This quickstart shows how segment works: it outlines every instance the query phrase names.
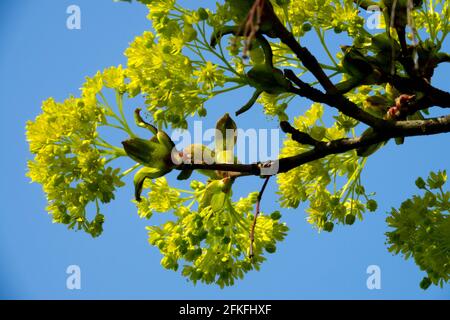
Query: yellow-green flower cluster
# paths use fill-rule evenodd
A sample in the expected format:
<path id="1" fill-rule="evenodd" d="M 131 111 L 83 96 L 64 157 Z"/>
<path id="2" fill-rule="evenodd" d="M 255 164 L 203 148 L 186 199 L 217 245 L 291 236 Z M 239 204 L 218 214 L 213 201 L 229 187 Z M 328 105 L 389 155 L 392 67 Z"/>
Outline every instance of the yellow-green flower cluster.
<path id="1" fill-rule="evenodd" d="M 187 127 L 186 117 L 201 109 L 206 99 L 203 92 L 194 76 L 194 68 L 190 59 L 181 53 L 181 46 L 173 39 L 160 39 L 157 43 L 154 35 L 150 32 L 146 32 L 141 36 L 136 38 L 126 51 L 128 62 L 127 76 L 131 80 L 128 86 L 130 95 L 141 93 L 145 96 L 147 108 L 153 115 L 155 121 L 159 124 L 171 123 L 175 127 Z"/>
<path id="2" fill-rule="evenodd" d="M 137 204 L 138 210 L 139 217 L 148 219 L 152 216 L 154 212 L 166 212 L 176 208 L 185 201 L 183 198 L 180 198 L 180 192 L 176 189 L 169 186 L 167 181 L 165 177 L 162 177 L 154 180 L 147 179 L 144 183 L 144 189 L 150 189 L 147 195 L 147 197 L 143 197 L 141 201 L 134 201 Z"/>
<path id="3" fill-rule="evenodd" d="M 312 26 L 326 30 L 333 29 L 337 32 L 346 31 L 350 37 L 359 36 L 364 26 L 364 19 L 358 15 L 359 11 L 357 6 L 353 0 L 292 0 L 287 7 L 287 20 L 292 25 L 293 33 L 297 36 L 301 36 L 311 28 L 304 27 L 307 25 Z M 277 10 L 278 15 L 282 18 L 285 9 L 279 8 Z"/>
<path id="4" fill-rule="evenodd" d="M 125 75 L 125 71 L 121 65 L 117 66 L 119 67 L 110 67 L 105 69 L 101 75 L 101 83 L 107 88 L 113 89 L 117 91 L 118 93 L 123 94 L 126 92 Z M 98 89 L 97 93 L 101 91 L 99 90 Z M 100 75 L 97 76 L 100 77 Z"/>
<path id="5" fill-rule="evenodd" d="M 216 7 L 213 14 L 210 14 L 207 20 L 208 25 L 209 25 L 214 28 L 219 28 L 225 25 L 229 22 L 233 20 L 234 16 L 234 15 L 230 7 L 230 5 L 228 1 L 226 1 L 222 3 L 216 2 Z"/>
<path id="6" fill-rule="evenodd" d="M 285 111 L 286 111 L 288 104 L 283 102 L 283 95 L 278 95 L 270 94 L 263 92 L 257 101 L 263 106 L 264 113 L 271 117 L 278 117 L 279 121 L 287 121 L 288 117 Z"/>
<path id="7" fill-rule="evenodd" d="M 427 277 L 424 278 L 420 284 L 423 289 L 427 289 L 431 284 L 440 285 L 441 287 L 450 280 L 450 191 L 445 192 L 443 187 L 447 179 L 446 171 L 440 171 L 436 173 L 432 172 L 427 180 L 420 178 L 416 179 L 416 185 L 425 192 L 422 196 L 416 195 L 402 203 L 399 209 L 392 209 L 390 215 L 386 220 L 389 226 L 395 230 L 386 233 L 390 247 L 389 251 L 397 254 L 401 253 L 406 259 L 413 257 L 417 265 L 427 273 Z"/>
<path id="8" fill-rule="evenodd" d="M 42 113 L 34 120 L 27 123 L 27 137 L 34 159 L 28 162 L 29 171 L 27 175 L 35 182 L 42 184 L 43 189 L 47 196 L 48 204 L 47 210 L 53 217 L 53 222 L 67 224 L 72 228 L 76 225 L 95 237 L 102 233 L 103 216 L 99 210 L 98 203 L 109 203 L 114 197 L 115 189 L 123 185 L 119 176 L 119 169 L 114 170 L 106 165 L 106 160 L 95 144 L 98 136 L 97 127 L 106 120 L 103 109 L 92 103 L 91 93 L 98 89 L 96 78 L 88 80 L 84 88 L 84 95 L 86 99 L 69 98 L 62 103 L 57 103 L 51 98 L 43 102 Z M 90 221 L 87 215 L 86 208 L 89 203 L 97 203 L 97 215 Z"/>
<path id="9" fill-rule="evenodd" d="M 201 110 L 204 111 L 203 104 L 211 95 L 214 88 L 225 83 L 224 71 L 211 61 L 206 61 L 200 52 L 197 41 L 200 22 L 209 17 L 207 9 L 189 10 L 179 7 L 174 0 L 170 1 L 153 1 L 148 5 L 149 11 L 148 17 L 152 22 L 155 33 L 147 32 L 135 39 L 125 53 L 128 59 L 126 74 L 129 80 L 128 91 L 132 97 L 141 93 L 146 99 L 146 105 L 158 125 L 166 125 L 170 124 L 174 127 L 187 128 L 186 118 L 193 115 Z M 199 58 L 198 62 L 191 60 L 196 54 Z M 201 47 L 208 46 L 202 38 Z M 189 50 L 194 54 L 189 56 L 185 53 Z"/>
<path id="10" fill-rule="evenodd" d="M 213 64 L 213 63 L 209 61 L 203 66 L 201 66 L 199 70 L 194 71 L 194 76 L 197 76 L 197 81 L 199 85 L 201 85 L 202 90 L 209 92 L 217 86 L 223 86 L 225 82 L 224 75 L 224 70 L 218 69 L 217 65 Z"/>
<path id="11" fill-rule="evenodd" d="M 353 224 L 356 217 L 362 219 L 362 214 L 367 208 L 371 211 L 376 210 L 376 202 L 368 197 L 360 183 L 360 174 L 364 164 L 354 151 L 333 155 L 308 163 L 277 176 L 278 181 L 281 206 L 295 208 L 302 202 L 309 201 L 308 215 L 308 221 L 320 229 L 331 231 L 335 222 L 349 224 Z M 323 123 L 323 106 L 315 102 L 308 111 L 302 116 L 295 118 L 294 127 L 309 134 L 315 139 L 321 141 L 337 140 L 346 137 L 346 128 L 339 128 L 337 123 L 327 129 Z M 296 155 L 310 150 L 311 146 L 301 144 L 288 138 L 284 143 L 280 156 L 282 158 Z M 342 188 L 337 185 L 343 180 L 345 176 L 348 182 Z M 363 204 L 360 200 L 361 197 L 366 199 L 367 203 Z"/>
<path id="12" fill-rule="evenodd" d="M 450 5 L 448 1 L 442 0 L 431 0 L 426 2 L 425 6 L 428 8 L 425 10 L 415 10 L 413 13 L 414 21 L 414 25 L 417 30 L 425 30 L 428 34 L 430 39 L 434 42 L 437 40 L 442 44 L 444 40 L 450 31 Z"/>
<path id="13" fill-rule="evenodd" d="M 206 185 L 196 180 L 191 182 L 192 191 L 182 191 L 168 186 L 164 178 L 160 178 L 153 183 L 145 185 L 151 189 L 149 196 L 142 204 L 138 204 L 142 216 L 150 217 L 145 212 L 147 206 L 147 212 L 156 211 L 164 212 L 172 210 L 176 220 L 166 222 L 161 226 L 154 226 L 148 227 L 150 245 L 158 247 L 163 256 L 161 263 L 164 268 L 178 270 L 181 264 L 183 265 L 182 274 L 193 282 L 215 283 L 221 287 L 232 285 L 236 279 L 240 279 L 250 270 L 257 269 L 264 260 L 263 252 L 273 253 L 276 249 L 276 242 L 283 240 L 288 229 L 285 224 L 279 222 L 280 216 L 278 211 L 269 216 L 262 214 L 258 217 L 254 235 L 253 258 L 249 259 L 250 239 L 249 235 L 254 218 L 252 214 L 258 193 L 253 193 L 246 197 L 232 203 L 230 192 L 224 192 L 212 186 L 223 185 L 217 180 L 213 180 Z M 191 196 L 185 198 L 179 197 L 179 192 L 184 192 Z M 214 202 L 220 202 L 220 208 Z M 188 205 L 181 205 L 188 200 Z"/>

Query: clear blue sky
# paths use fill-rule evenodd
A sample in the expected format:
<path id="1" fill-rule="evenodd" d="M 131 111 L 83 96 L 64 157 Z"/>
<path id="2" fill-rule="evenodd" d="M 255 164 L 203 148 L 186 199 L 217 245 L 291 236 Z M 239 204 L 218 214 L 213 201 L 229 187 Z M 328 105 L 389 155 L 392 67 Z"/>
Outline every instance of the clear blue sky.
<path id="1" fill-rule="evenodd" d="M 85 77 L 108 66 L 126 63 L 123 53 L 129 42 L 149 27 L 145 7 L 137 4 L 115 3 L 110 0 L 38 0 L 2 0 L 0 4 L 0 70 L 1 150 L 0 277 L 0 298 L 61 299 L 97 298 L 178 299 L 212 298 L 216 299 L 239 298 L 255 299 L 362 298 L 376 299 L 387 298 L 450 299 L 450 286 L 443 289 L 433 287 L 424 293 L 417 285 L 424 275 L 414 263 L 388 253 L 385 244 L 386 212 L 416 191 L 414 184 L 415 177 L 436 169 L 449 169 L 449 135 L 410 139 L 402 146 L 389 145 L 370 159 L 363 176 L 367 190 L 376 191 L 379 209 L 351 227 L 336 227 L 333 233 L 317 233 L 305 220 L 304 205 L 295 210 L 282 210 L 283 218 L 291 228 L 287 238 L 263 265 L 260 272 L 251 272 L 233 287 L 224 289 L 187 282 L 180 274 L 165 270 L 159 265 L 160 255 L 157 249 L 148 245 L 145 227 L 150 222 L 139 219 L 131 202 L 132 186 L 119 190 L 116 201 L 105 209 L 106 219 L 104 234 L 96 240 L 85 234 L 68 231 L 65 226 L 51 224 L 51 218 L 45 211 L 45 198 L 39 185 L 30 184 L 25 176 L 26 162 L 30 157 L 24 135 L 26 121 L 35 117 L 40 111 L 41 101 L 52 95 L 59 101 L 71 94 L 76 94 Z M 244 101 L 249 97 L 246 91 L 216 100 L 210 107 L 213 120 L 230 108 L 229 101 Z M 66 8 L 72 4 L 80 5 L 82 12 L 82 31 L 66 30 Z M 66 290 L 66 267 L 73 264 L 80 265 L 82 272 L 82 289 L 77 291 Z M 239 127 L 276 127 L 276 123 L 267 121 L 259 112 L 250 112 L 239 119 Z M 366 268 L 370 265 L 381 266 L 382 290 L 368 290 L 366 286 Z M 274 182 L 269 185 L 263 204 L 265 211 L 277 210 Z M 235 194 L 258 189 L 261 180 L 247 177 L 244 186 L 236 186 Z M 444 89 L 450 89 L 446 77 L 450 68 L 442 67 L 434 83 Z M 314 52 L 319 52 L 316 40 L 309 40 L 308 44 Z M 184 1 L 193 5 L 206 5 L 209 1 Z M 307 107 L 303 101 L 292 109 Z"/>

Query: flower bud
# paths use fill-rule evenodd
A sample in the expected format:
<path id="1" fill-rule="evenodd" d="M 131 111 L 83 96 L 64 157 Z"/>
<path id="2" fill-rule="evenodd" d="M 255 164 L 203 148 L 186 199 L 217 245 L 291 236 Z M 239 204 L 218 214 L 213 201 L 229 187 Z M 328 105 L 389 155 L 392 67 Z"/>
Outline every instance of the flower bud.
<path id="1" fill-rule="evenodd" d="M 332 232 L 332 231 L 334 227 L 334 223 L 329 221 L 325 223 L 324 226 L 324 230 L 328 232 Z"/>
<path id="2" fill-rule="evenodd" d="M 309 32 L 312 28 L 312 25 L 309 23 L 304 23 L 302 26 L 302 30 L 305 32 Z"/>
<path id="3" fill-rule="evenodd" d="M 265 250 L 269 253 L 275 253 L 276 251 L 276 246 L 273 244 L 269 244 L 265 246 Z"/>
<path id="4" fill-rule="evenodd" d="M 215 135 L 216 150 L 230 150 L 234 149 L 234 146 L 237 140 L 236 132 L 237 128 L 236 124 L 232 118 L 231 118 L 227 112 L 222 118 L 220 118 L 216 124 L 216 137 Z"/>
<path id="5" fill-rule="evenodd" d="M 199 18 L 201 21 L 206 20 L 208 19 L 209 15 L 208 13 L 204 8 L 200 7 L 197 11 Z"/>
<path id="6" fill-rule="evenodd" d="M 426 188 L 426 184 L 423 178 L 419 177 L 415 182 L 416 186 L 420 189 L 424 189 Z"/>
<path id="7" fill-rule="evenodd" d="M 345 220 L 345 224 L 349 225 L 353 225 L 355 221 L 355 215 L 351 214 L 347 215 L 346 214 Z"/>
<path id="8" fill-rule="evenodd" d="M 151 166 L 153 160 L 152 155 L 155 149 L 154 144 L 147 140 L 139 138 L 133 138 L 122 142 L 124 147 L 125 151 L 130 158 L 137 162 L 147 166 Z"/>
<path id="9" fill-rule="evenodd" d="M 377 202 L 375 200 L 371 199 L 372 200 L 368 200 L 366 204 L 367 209 L 371 212 L 373 212 L 377 210 L 378 206 Z"/>
<path id="10" fill-rule="evenodd" d="M 425 290 L 429 288 L 432 283 L 430 279 L 428 277 L 424 277 L 420 283 L 420 285 L 421 289 Z"/>
<path id="11" fill-rule="evenodd" d="M 271 219 L 275 220 L 279 220 L 281 217 L 281 213 L 278 211 L 274 211 L 271 215 Z"/>
<path id="12" fill-rule="evenodd" d="M 207 114 L 207 110 L 204 108 L 202 108 L 198 110 L 198 115 L 201 117 L 205 117 Z"/>

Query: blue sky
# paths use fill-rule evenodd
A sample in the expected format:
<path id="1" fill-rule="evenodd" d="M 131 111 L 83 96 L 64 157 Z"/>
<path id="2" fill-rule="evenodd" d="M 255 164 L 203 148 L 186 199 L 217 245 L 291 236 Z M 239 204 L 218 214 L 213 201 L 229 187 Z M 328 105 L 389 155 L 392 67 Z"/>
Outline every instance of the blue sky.
<path id="1" fill-rule="evenodd" d="M 50 95 L 59 101 L 71 94 L 77 95 L 84 78 L 106 67 L 126 62 L 123 53 L 129 42 L 150 27 L 144 6 L 114 3 L 110 0 L 54 0 L 26 1 L 3 0 L 0 4 L 0 82 L 1 160 L 0 265 L 0 298 L 56 299 L 107 298 L 160 299 L 235 298 L 258 299 L 309 299 L 313 298 L 400 299 L 450 299 L 450 288 L 431 288 L 424 292 L 417 286 L 424 275 L 414 263 L 388 253 L 385 244 L 385 213 L 415 192 L 414 181 L 417 176 L 426 176 L 430 170 L 447 169 L 450 152 L 448 135 L 409 139 L 400 147 L 390 144 L 370 158 L 363 176 L 367 190 L 377 192 L 379 209 L 351 227 L 336 227 L 334 232 L 320 234 L 307 223 L 303 205 L 295 210 L 281 210 L 290 228 L 289 236 L 267 260 L 259 272 L 251 272 L 234 286 L 223 290 L 215 286 L 193 285 L 177 273 L 165 270 L 159 265 L 160 255 L 157 249 L 148 245 L 145 226 L 152 222 L 139 219 L 131 201 L 132 186 L 119 190 L 115 201 L 104 210 L 106 219 L 104 235 L 94 240 L 88 235 L 67 230 L 65 226 L 51 224 L 51 218 L 45 211 L 45 198 L 39 185 L 30 184 L 26 176 L 26 162 L 30 157 L 24 135 L 26 121 L 35 117 L 40 111 L 40 103 Z M 212 125 L 218 117 L 230 108 L 229 101 L 246 101 L 249 91 L 240 91 L 216 100 L 208 106 L 211 118 L 204 126 Z M 270 122 L 259 112 L 254 110 L 238 118 L 239 127 L 276 128 L 276 122 Z M 82 290 L 66 290 L 66 267 L 74 264 L 80 266 L 82 274 Z M 82 12 L 82 30 L 66 29 L 66 8 L 72 4 L 80 5 Z M 369 265 L 378 265 L 381 269 L 381 290 L 368 290 L 366 269 Z M 272 180 L 263 201 L 264 210 L 269 212 L 277 209 L 276 185 Z M 233 193 L 240 195 L 259 189 L 260 179 L 246 178 L 245 183 L 239 184 Z M 434 83 L 443 89 L 449 89 L 445 76 L 450 70 L 447 65 L 439 70 Z M 313 52 L 319 52 L 318 42 L 312 37 L 307 43 Z M 209 1 L 183 1 L 191 5 L 206 5 Z M 307 107 L 304 100 L 291 108 Z"/>

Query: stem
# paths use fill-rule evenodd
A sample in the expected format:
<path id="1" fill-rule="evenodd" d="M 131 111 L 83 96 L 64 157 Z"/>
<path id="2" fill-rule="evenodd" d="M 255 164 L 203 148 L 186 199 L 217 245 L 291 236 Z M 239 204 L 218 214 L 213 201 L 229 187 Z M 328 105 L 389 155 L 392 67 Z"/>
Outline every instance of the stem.
<path id="1" fill-rule="evenodd" d="M 126 170 L 122 173 L 121 174 L 120 176 L 121 178 L 124 177 L 132 172 L 136 169 L 142 165 L 138 163 L 136 164 L 130 168 Z"/>
<path id="2" fill-rule="evenodd" d="M 255 212 L 254 219 L 251 227 L 250 236 L 250 251 L 249 255 L 250 259 L 252 259 L 254 255 L 253 247 L 254 245 L 254 241 L 255 229 L 257 221 L 257 219 L 260 213 L 260 204 L 262 197 L 270 178 L 270 176 L 268 176 L 265 180 L 257 198 Z"/>
<path id="3" fill-rule="evenodd" d="M 232 221 L 233 219 L 241 229 L 242 227 L 242 230 L 246 230 L 247 228 L 248 227 L 244 224 L 243 223 L 241 218 L 234 208 L 229 197 L 227 197 L 226 202 L 228 208 L 231 214 Z"/>
<path id="4" fill-rule="evenodd" d="M 217 95 L 228 92 L 244 87 L 247 84 L 242 84 L 232 87 L 221 90 L 213 91 L 212 93 L 213 95 Z"/>
<path id="5" fill-rule="evenodd" d="M 221 60 L 226 66 L 228 71 L 232 72 L 233 73 L 239 77 L 241 77 L 241 75 L 235 70 L 224 56 L 223 54 L 223 50 L 222 50 L 219 42 L 219 46 L 221 53 L 221 54 L 217 53 L 209 44 L 207 39 L 206 38 L 205 22 L 203 20 L 202 27 L 198 26 L 198 31 L 200 32 L 203 42 L 199 42 L 206 47 L 209 52 L 210 52 Z"/>
<path id="6" fill-rule="evenodd" d="M 336 61 L 329 50 L 327 45 L 326 44 L 324 34 L 318 29 L 320 28 L 314 28 L 316 33 L 317 34 L 322 45 L 328 56 L 332 62 L 336 69 L 337 67 L 338 69 L 338 65 Z M 323 66 L 322 67 L 323 69 Z"/>
<path id="7" fill-rule="evenodd" d="M 137 137 L 132 131 L 127 122 L 123 109 L 123 95 L 116 93 L 116 99 L 119 112 L 121 116 L 125 131 L 131 136 L 129 137 Z"/>
<path id="8" fill-rule="evenodd" d="M 349 186 L 352 186 L 359 177 L 363 169 L 364 168 L 368 158 L 364 158 L 357 169 L 356 169 L 348 180 L 341 193 L 340 197 L 341 199 Z M 349 195 L 349 191 L 345 196 L 344 201 L 346 201 Z"/>

